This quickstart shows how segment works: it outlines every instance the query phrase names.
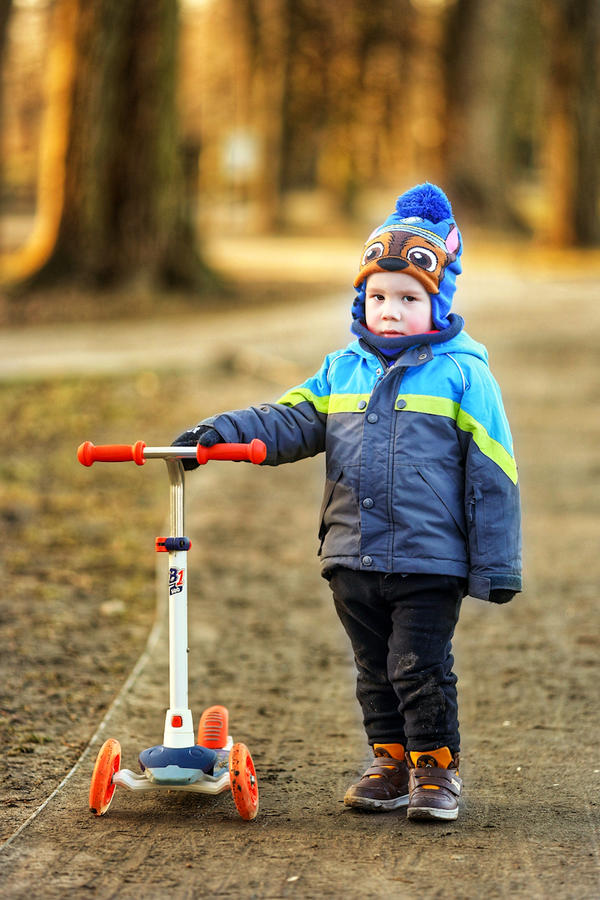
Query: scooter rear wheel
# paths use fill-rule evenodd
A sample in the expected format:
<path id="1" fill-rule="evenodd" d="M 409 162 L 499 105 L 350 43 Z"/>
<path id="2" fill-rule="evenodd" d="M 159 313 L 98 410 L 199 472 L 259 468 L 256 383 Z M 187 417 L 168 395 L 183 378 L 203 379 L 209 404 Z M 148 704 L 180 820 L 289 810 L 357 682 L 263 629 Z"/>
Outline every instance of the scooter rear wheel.
<path id="1" fill-rule="evenodd" d="M 236 743 L 232 748 L 229 759 L 230 784 L 233 797 L 238 812 L 243 819 L 248 820 L 254 819 L 258 813 L 259 803 L 257 778 L 253 762 L 249 751 L 244 743 Z"/>
<path id="2" fill-rule="evenodd" d="M 100 816 L 106 813 L 112 801 L 116 787 L 112 780 L 114 774 L 120 769 L 121 755 L 121 745 L 116 739 L 108 739 L 102 746 L 97 757 L 92 776 L 89 795 L 89 802 L 90 810 L 95 816 Z"/>
<path id="3" fill-rule="evenodd" d="M 205 709 L 201 716 L 198 729 L 197 744 L 208 748 L 217 749 L 225 748 L 227 742 L 228 734 L 229 716 L 227 708 L 223 706 L 216 705 Z"/>

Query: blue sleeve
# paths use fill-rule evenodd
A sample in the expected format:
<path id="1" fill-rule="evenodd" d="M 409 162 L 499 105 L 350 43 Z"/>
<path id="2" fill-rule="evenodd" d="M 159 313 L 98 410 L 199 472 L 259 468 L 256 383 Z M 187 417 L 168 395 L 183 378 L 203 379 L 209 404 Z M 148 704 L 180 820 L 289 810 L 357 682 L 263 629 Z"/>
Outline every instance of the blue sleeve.
<path id="1" fill-rule="evenodd" d="M 486 365 L 482 364 L 470 368 L 468 386 L 463 395 L 457 419 L 457 426 L 465 460 L 465 504 L 470 560 L 469 595 L 488 600 L 491 590 L 502 589 L 518 592 L 522 589 L 521 562 L 521 519 L 518 474 L 513 448 L 512 438 L 499 387 Z"/>
<path id="2" fill-rule="evenodd" d="M 267 455 L 263 465 L 280 465 L 316 455 L 325 450 L 325 434 L 330 391 L 328 376 L 330 357 L 327 357 L 319 371 L 305 382 L 289 390 L 275 403 L 266 403 L 244 409 L 226 412 L 204 420 L 203 424 L 212 425 L 226 442 L 247 442 L 255 438 L 263 440 L 267 448 Z"/>

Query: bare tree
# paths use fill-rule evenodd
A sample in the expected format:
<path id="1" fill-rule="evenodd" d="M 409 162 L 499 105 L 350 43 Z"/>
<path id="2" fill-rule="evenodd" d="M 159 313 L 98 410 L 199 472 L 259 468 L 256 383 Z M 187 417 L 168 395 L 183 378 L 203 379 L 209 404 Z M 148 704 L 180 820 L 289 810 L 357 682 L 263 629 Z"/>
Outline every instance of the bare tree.
<path id="1" fill-rule="evenodd" d="M 0 73 L 2 70 L 5 46 L 12 4 L 12 0 L 0 0 Z"/>
<path id="2" fill-rule="evenodd" d="M 12 4 L 12 0 L 0 0 L 0 133 L 2 129 L 3 113 L 3 89 L 2 78 L 5 48 L 11 9 Z M 3 179 L 2 162 L 0 158 L 0 198 L 1 196 Z"/>
<path id="3" fill-rule="evenodd" d="M 297 189 L 323 188 L 336 198 L 344 212 L 351 212 L 355 192 L 382 166 L 403 164 L 411 137 L 404 132 L 402 143 L 397 140 L 395 105 L 402 102 L 399 90 L 409 42 L 405 20 L 408 7 L 406 0 L 380 4 L 376 15 L 359 0 L 339 0 L 335 5 L 306 0 L 237 0 L 230 4 L 230 17 L 239 48 L 236 57 L 237 79 L 246 98 L 245 111 L 249 122 L 262 137 L 262 167 L 256 199 L 262 211 L 263 225 L 270 229 L 282 222 L 282 200 L 287 192 Z M 396 149 L 401 146 L 400 159 Z"/>
<path id="4" fill-rule="evenodd" d="M 546 94 L 546 131 L 544 149 L 545 186 L 549 213 L 544 235 L 554 245 L 591 244 L 600 241 L 598 206 L 600 198 L 600 166 L 598 154 L 600 143 L 600 109 L 598 103 L 600 88 L 600 7 L 597 0 L 579 0 L 575 3 L 564 0 L 542 0 L 543 21 L 545 28 L 547 57 Z"/>
<path id="5" fill-rule="evenodd" d="M 495 3 L 486 3 L 479 0 L 459 0 L 448 8 L 444 61 L 446 73 L 446 140 L 445 153 L 448 186 L 455 196 L 461 197 L 463 205 L 487 222 L 502 225 L 518 224 L 511 205 L 509 186 L 513 177 L 511 151 L 515 105 L 515 65 L 524 71 L 527 65 L 526 48 L 527 36 L 525 18 L 530 4 L 513 0 L 499 0 Z"/>
<path id="6" fill-rule="evenodd" d="M 75 277 L 100 285 L 133 282 L 155 285 L 200 286 L 208 275 L 198 253 L 187 198 L 178 135 L 176 109 L 176 72 L 178 33 L 178 12 L 176 0 L 56 0 L 53 43 L 60 46 L 60 59 L 72 57 L 72 66 L 53 77 L 62 78 L 60 89 L 51 94 L 49 104 L 61 106 L 63 115 L 55 115 L 45 133 L 45 140 L 63 151 L 55 151 L 49 177 L 53 184 L 55 205 L 58 193 L 60 206 L 51 240 L 35 278 L 56 281 Z M 66 132 L 61 143 L 59 131 Z M 56 184 L 64 186 L 57 194 Z"/>

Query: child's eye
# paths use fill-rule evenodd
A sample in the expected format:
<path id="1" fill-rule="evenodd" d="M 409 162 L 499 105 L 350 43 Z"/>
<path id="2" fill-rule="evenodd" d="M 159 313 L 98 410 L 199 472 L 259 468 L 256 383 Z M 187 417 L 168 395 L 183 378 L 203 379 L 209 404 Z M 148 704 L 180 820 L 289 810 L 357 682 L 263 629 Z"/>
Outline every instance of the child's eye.
<path id="1" fill-rule="evenodd" d="M 411 295 L 404 295 L 402 299 L 409 302 L 416 301 L 417 298 Z"/>

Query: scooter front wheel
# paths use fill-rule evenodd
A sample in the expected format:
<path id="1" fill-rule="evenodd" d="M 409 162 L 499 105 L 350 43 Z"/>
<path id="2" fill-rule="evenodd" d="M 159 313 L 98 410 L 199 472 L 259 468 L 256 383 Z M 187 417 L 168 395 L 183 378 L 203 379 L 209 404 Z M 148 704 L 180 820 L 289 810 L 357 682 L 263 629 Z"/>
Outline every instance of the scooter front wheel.
<path id="1" fill-rule="evenodd" d="M 112 801 L 116 787 L 112 780 L 115 773 L 119 771 L 121 759 L 121 747 L 119 741 L 110 738 L 102 746 L 97 757 L 92 776 L 89 795 L 89 802 L 90 810 L 95 816 L 100 816 L 106 813 Z"/>
<path id="2" fill-rule="evenodd" d="M 258 813 L 259 803 L 257 778 L 253 762 L 249 751 L 244 743 L 236 743 L 232 748 L 229 759 L 230 784 L 233 797 L 238 812 L 243 819 L 250 820 L 254 819 Z"/>

